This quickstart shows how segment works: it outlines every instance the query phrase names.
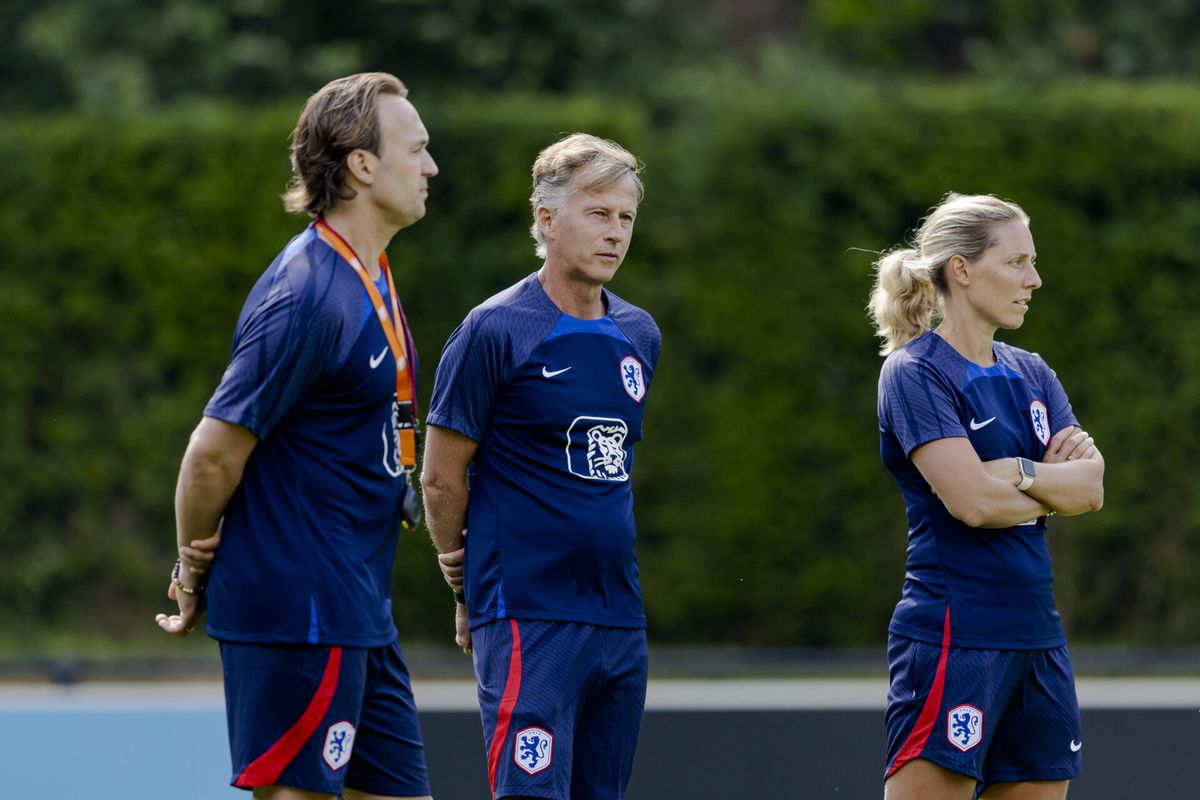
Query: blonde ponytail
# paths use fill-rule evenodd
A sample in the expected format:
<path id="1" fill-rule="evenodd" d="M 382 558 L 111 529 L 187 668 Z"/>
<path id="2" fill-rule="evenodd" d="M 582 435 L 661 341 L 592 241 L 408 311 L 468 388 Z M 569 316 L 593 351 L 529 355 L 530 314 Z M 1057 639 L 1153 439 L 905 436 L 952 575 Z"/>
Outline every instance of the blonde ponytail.
<path id="1" fill-rule="evenodd" d="M 928 269 L 919 263 L 919 252 L 910 248 L 899 248 L 883 255 L 874 263 L 876 278 L 869 304 L 869 311 L 875 325 L 877 335 L 885 340 L 879 353 L 885 356 L 930 329 L 939 304 L 937 290 Z"/>

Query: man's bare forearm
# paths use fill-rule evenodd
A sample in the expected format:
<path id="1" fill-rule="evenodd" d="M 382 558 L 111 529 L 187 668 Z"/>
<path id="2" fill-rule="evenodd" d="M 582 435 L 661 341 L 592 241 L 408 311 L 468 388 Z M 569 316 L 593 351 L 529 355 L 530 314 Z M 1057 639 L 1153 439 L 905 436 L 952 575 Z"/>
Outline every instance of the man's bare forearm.
<path id="1" fill-rule="evenodd" d="M 422 479 L 422 484 L 425 507 L 426 521 L 435 548 L 440 554 L 460 549 L 464 546 L 463 532 L 466 522 L 468 498 L 468 490 L 464 474 L 460 483 L 456 483 L 453 479 L 439 480 L 431 480 L 426 472 Z"/>
<path id="2" fill-rule="evenodd" d="M 427 433 L 425 454 L 421 479 L 425 509 L 426 523 L 435 547 L 439 553 L 452 552 L 464 548 L 463 530 L 466 526 L 468 501 L 467 470 L 478 448 L 478 443 L 450 429 L 430 424 Z"/>
<path id="3" fill-rule="evenodd" d="M 247 429 L 205 417 L 193 433 L 183 459 L 177 484 L 175 499 L 177 542 L 179 546 L 185 546 L 195 540 L 207 538 L 215 532 L 230 500 L 241 482 L 246 462 L 257 440 Z"/>

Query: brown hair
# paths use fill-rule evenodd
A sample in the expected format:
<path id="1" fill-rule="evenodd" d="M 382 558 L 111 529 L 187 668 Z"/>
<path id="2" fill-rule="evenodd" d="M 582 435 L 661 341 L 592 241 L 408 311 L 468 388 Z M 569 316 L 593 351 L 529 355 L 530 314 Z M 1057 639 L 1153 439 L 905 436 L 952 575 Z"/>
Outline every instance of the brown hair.
<path id="1" fill-rule="evenodd" d="M 292 177 L 282 198 L 288 211 L 317 217 L 329 211 L 338 200 L 351 200 L 356 193 L 345 185 L 346 157 L 356 148 L 376 153 L 381 135 L 376 101 L 381 94 L 392 94 L 404 98 L 408 90 L 399 79 L 389 73 L 373 72 L 356 74 L 329 82 L 308 99 L 292 134 L 291 155 Z"/>

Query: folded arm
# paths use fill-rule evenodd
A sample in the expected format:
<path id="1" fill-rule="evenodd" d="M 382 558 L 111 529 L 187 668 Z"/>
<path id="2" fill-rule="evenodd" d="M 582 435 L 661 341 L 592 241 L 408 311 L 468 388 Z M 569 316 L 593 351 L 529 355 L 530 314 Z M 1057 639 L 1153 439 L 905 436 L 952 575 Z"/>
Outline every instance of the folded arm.
<path id="1" fill-rule="evenodd" d="M 945 505 L 950 514 L 968 526 L 979 528 L 1005 528 L 1032 520 L 1047 513 L 1050 509 L 1036 498 L 1018 490 L 1014 482 L 993 472 L 1001 470 L 988 468 L 965 437 L 953 437 L 932 441 L 915 448 L 911 455 L 912 461 Z M 1001 459 L 1012 462 L 1012 469 L 1017 472 L 1016 459 Z"/>
<path id="2" fill-rule="evenodd" d="M 1037 477 L 1026 493 L 1060 515 L 1076 515 L 1101 509 L 1103 502 L 1103 480 L 1105 463 L 1102 455 L 1087 432 L 1076 426 L 1071 426 L 1058 432 L 1050 441 L 1042 461 L 1036 464 Z M 1007 478 L 1016 485 L 1022 479 L 1015 457 L 988 462 L 986 466 L 998 477 Z"/>
<path id="3" fill-rule="evenodd" d="M 1049 442 L 1043 460 L 1036 467 L 1037 477 L 1026 493 L 1016 489 L 1023 479 L 1016 458 L 1005 458 L 982 462 L 966 438 L 948 438 L 930 442 L 915 449 L 911 456 L 914 463 L 953 516 L 971 527 L 1002 528 L 1028 521 L 1051 511 L 1064 515 L 1077 515 L 1102 508 L 1104 460 L 1091 437 L 1079 427 L 1071 426 L 1058 432 Z"/>

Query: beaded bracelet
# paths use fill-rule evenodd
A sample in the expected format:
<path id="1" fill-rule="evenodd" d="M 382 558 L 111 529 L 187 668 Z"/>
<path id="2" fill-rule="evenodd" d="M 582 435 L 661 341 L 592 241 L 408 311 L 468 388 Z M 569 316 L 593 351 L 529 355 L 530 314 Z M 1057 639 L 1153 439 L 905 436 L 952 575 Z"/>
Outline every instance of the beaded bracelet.
<path id="1" fill-rule="evenodd" d="M 195 587 L 189 587 L 183 584 L 179 577 L 181 568 L 181 559 L 177 558 L 172 572 L 171 581 L 176 588 L 186 594 L 194 596 L 203 593 L 206 587 L 202 584 L 199 584 Z"/>

